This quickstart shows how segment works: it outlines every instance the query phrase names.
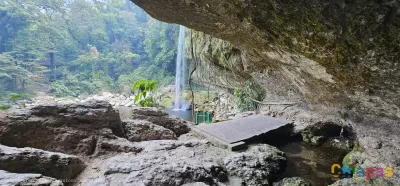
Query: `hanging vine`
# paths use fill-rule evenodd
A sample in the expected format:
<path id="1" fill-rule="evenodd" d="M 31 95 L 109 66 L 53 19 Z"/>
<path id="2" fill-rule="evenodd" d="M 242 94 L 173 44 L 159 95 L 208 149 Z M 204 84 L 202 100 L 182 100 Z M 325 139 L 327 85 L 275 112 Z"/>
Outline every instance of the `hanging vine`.
<path id="1" fill-rule="evenodd" d="M 197 61 L 195 55 L 194 49 L 193 36 L 193 30 L 191 30 L 191 53 L 192 57 L 193 67 L 192 71 L 190 73 L 188 80 L 189 87 L 191 92 L 192 100 L 192 104 L 191 102 L 192 108 L 192 116 L 196 115 L 195 114 L 195 99 L 193 90 L 192 85 L 192 76 L 195 71 L 196 71 L 197 67 Z"/>

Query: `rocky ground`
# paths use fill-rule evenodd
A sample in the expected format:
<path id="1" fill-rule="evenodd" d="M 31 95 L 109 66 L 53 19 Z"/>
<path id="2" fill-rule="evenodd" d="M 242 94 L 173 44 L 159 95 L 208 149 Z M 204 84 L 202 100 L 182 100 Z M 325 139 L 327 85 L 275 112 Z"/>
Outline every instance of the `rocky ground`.
<path id="1" fill-rule="evenodd" d="M 267 185 L 275 181 L 285 169 L 286 159 L 283 152 L 272 146 L 263 144 L 250 146 L 245 152 L 234 152 L 216 147 L 204 139 L 197 137 L 189 131 L 193 124 L 168 115 L 163 111 L 153 108 L 133 109 L 131 113 L 131 120 L 120 121 L 118 112 L 107 102 L 96 102 L 67 104 L 41 105 L 11 112 L 1 112 L 0 117 L 0 171 L 0 185 L 128 185 L 205 185 L 240 185 L 244 182 L 248 185 Z"/>
<path id="2" fill-rule="evenodd" d="M 192 123 L 170 116 L 160 109 L 152 108 L 134 108 L 124 114 L 126 119 L 121 120 L 119 111 L 106 101 L 89 102 L 66 104 L 49 104 L 33 106 L 29 108 L 0 113 L 0 185 L 94 185 L 172 185 L 249 185 L 301 186 L 310 184 L 300 178 L 286 178 L 282 179 L 281 175 L 285 172 L 287 159 L 284 153 L 275 147 L 269 145 L 253 143 L 245 150 L 234 152 L 216 146 L 191 132 Z M 299 113 L 290 115 L 290 108 L 285 115 L 275 111 L 262 110 L 262 113 L 295 120 L 295 134 L 301 135 L 304 141 L 317 145 L 326 144 L 351 151 L 347 161 L 375 167 L 381 165 L 373 163 L 374 159 L 366 155 L 366 150 L 354 150 L 358 138 L 353 128 L 345 126 L 341 127 L 331 118 L 320 118 L 317 123 L 315 117 L 301 117 Z M 349 180 L 340 180 L 334 185 L 355 185 L 372 184 L 368 182 Z M 396 185 L 398 178 L 386 179 L 372 179 L 381 185 Z M 256 113 L 248 112 L 234 117 L 243 117 Z M 383 148 L 378 143 L 375 148 Z"/>
<path id="3" fill-rule="evenodd" d="M 90 101 L 108 101 L 114 108 L 127 107 L 131 108 L 137 106 L 134 102 L 134 96 L 107 92 L 102 92 L 100 93 L 91 95 L 79 96 L 74 98 L 62 97 L 56 97 L 48 95 L 45 93 L 40 94 L 31 99 L 26 99 L 20 100 L 12 106 L 18 109 L 24 107 L 30 108 L 39 105 L 50 103 L 64 104 L 83 103 Z M 195 91 L 195 103 L 197 110 L 213 112 L 216 117 L 216 120 L 227 120 L 229 116 L 233 116 L 238 113 L 233 96 L 225 92 L 216 92 L 212 90 L 208 91 Z M 175 87 L 171 85 L 159 89 L 153 95 L 154 99 L 159 106 L 169 108 L 173 105 L 175 94 Z M 192 100 L 190 91 L 185 91 L 184 94 L 185 99 L 189 102 Z"/>
<path id="4" fill-rule="evenodd" d="M 56 97 L 45 94 L 41 94 L 30 100 L 21 100 L 20 103 L 25 103 L 26 108 L 27 107 L 32 107 L 37 105 L 41 105 L 49 103 L 66 104 L 78 103 L 82 103 L 90 101 L 106 101 L 110 103 L 113 107 L 123 106 L 128 107 L 132 107 L 136 106 L 134 103 L 134 97 L 130 95 L 117 94 L 108 92 L 102 92 L 102 93 L 90 95 L 83 96 L 79 96 L 74 98 L 69 98 L 65 97 L 65 98 Z M 21 104 L 16 105 L 17 106 Z"/>

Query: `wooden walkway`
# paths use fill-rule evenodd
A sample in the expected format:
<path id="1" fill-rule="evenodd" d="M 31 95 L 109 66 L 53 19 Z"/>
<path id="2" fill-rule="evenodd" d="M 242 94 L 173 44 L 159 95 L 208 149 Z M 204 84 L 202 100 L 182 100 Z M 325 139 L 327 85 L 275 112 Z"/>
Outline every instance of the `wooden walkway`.
<path id="1" fill-rule="evenodd" d="M 240 142 L 242 142 L 246 140 L 269 132 L 292 123 L 292 122 L 285 120 L 277 118 L 270 117 L 259 115 L 251 116 L 234 120 L 226 121 L 217 123 L 207 124 L 201 124 L 194 127 L 194 131 L 197 133 L 202 133 L 202 135 L 209 139 L 213 137 L 212 142 L 216 140 L 220 143 L 222 143 L 227 146 Z"/>

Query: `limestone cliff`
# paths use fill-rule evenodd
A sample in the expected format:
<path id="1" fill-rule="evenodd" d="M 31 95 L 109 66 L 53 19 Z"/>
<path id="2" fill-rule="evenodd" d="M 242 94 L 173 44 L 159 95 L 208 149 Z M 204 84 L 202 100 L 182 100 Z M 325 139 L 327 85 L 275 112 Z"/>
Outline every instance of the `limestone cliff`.
<path id="1" fill-rule="evenodd" d="M 313 113 L 321 112 L 322 108 L 333 108 L 347 111 L 346 118 L 356 130 L 361 146 L 370 159 L 364 164 L 371 165 L 377 164 L 396 167 L 400 167 L 400 160 L 396 154 L 400 151 L 399 129 L 400 110 L 400 2 L 396 0 L 341 0 L 335 1 L 321 0 L 222 0 L 218 1 L 206 0 L 132 0 L 152 16 L 163 21 L 180 24 L 197 31 L 191 34 L 192 45 L 195 54 L 193 58 L 201 64 L 195 75 L 197 81 L 207 79 L 208 83 L 227 88 L 243 87 L 243 82 L 254 82 L 265 90 L 266 100 L 305 101 L 309 108 L 314 108 Z M 290 113 L 287 108 L 278 108 L 282 111 L 296 116 L 303 115 L 296 112 Z M 325 105 L 315 107 L 309 105 Z"/>

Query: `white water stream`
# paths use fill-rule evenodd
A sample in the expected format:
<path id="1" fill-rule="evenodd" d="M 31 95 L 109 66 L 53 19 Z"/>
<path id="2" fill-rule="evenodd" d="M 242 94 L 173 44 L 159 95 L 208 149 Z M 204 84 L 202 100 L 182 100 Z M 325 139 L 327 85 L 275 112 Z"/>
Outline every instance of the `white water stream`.
<path id="1" fill-rule="evenodd" d="M 185 110 L 189 109 L 190 104 L 188 102 L 184 101 L 182 94 L 182 89 L 184 88 L 186 76 L 185 75 L 186 66 L 187 66 L 184 53 L 185 37 L 185 28 L 184 26 L 180 26 L 179 36 L 178 45 L 178 51 L 176 65 L 176 72 L 175 87 L 175 91 L 174 110 Z"/>

